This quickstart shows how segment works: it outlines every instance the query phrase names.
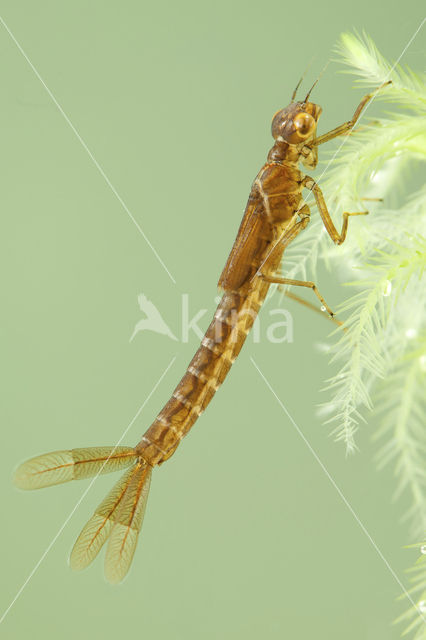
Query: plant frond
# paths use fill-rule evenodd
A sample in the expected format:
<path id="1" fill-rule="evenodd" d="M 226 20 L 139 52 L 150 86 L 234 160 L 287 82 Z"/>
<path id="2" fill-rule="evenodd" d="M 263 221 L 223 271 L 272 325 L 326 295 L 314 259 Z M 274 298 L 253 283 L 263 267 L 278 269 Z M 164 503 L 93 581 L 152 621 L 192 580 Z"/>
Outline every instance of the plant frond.
<path id="1" fill-rule="evenodd" d="M 414 110 L 421 109 L 423 112 L 426 108 L 426 87 L 424 75 L 417 73 L 400 65 L 391 65 L 378 50 L 373 40 L 365 33 L 361 34 L 343 33 L 336 48 L 340 60 L 349 67 L 349 72 L 357 75 L 360 83 L 369 86 L 377 86 L 391 79 L 392 85 L 388 88 L 389 90 L 378 96 L 392 102 L 397 101 Z"/>
<path id="2" fill-rule="evenodd" d="M 340 272 L 350 290 L 358 289 L 339 306 L 339 316 L 346 315 L 345 332 L 334 332 L 335 342 L 330 349 L 332 366 L 338 365 L 335 375 L 327 381 L 326 390 L 330 399 L 321 407 L 334 427 L 335 438 L 344 442 L 348 453 L 356 449 L 354 436 L 367 411 L 373 408 L 382 421 L 374 436 L 381 444 L 376 460 L 378 467 L 393 464 L 396 481 L 394 496 L 406 495 L 411 502 L 404 519 L 409 521 L 412 536 L 423 537 L 426 530 L 426 295 L 425 284 L 426 258 L 426 185 L 413 192 L 407 186 L 426 157 L 426 133 L 424 127 L 426 104 L 426 84 L 423 76 L 401 66 L 391 64 L 381 55 L 370 36 L 344 33 L 337 48 L 341 58 L 362 85 L 376 87 L 390 79 L 393 83 L 375 97 L 391 104 L 391 112 L 361 128 L 347 139 L 332 162 L 322 187 L 332 215 L 346 211 L 363 211 L 363 197 L 394 198 L 396 206 L 372 205 L 369 216 L 352 221 L 347 241 L 337 249 L 326 242 L 325 234 L 318 234 L 315 245 L 310 244 L 310 250 L 324 262 Z M 416 640 L 426 640 L 426 542 L 421 556 L 410 572 L 412 585 L 410 593 L 417 605 L 409 608 L 397 621 L 405 623 L 404 634 L 413 633 Z"/>
<path id="3" fill-rule="evenodd" d="M 399 497 L 403 492 L 408 492 L 411 503 L 409 514 L 413 536 L 423 535 L 426 530 L 426 431 L 424 427 L 424 417 L 426 413 L 426 336 L 418 340 L 410 334 L 404 338 L 410 343 L 410 352 L 405 354 L 396 362 L 383 383 L 379 385 L 376 401 L 375 411 L 382 416 L 381 429 L 375 433 L 375 440 L 385 441 L 376 457 L 379 468 L 393 463 L 397 480 L 394 497 Z"/>
<path id="4" fill-rule="evenodd" d="M 406 572 L 410 574 L 409 580 L 412 586 L 408 592 L 411 598 L 416 603 L 414 607 L 411 603 L 409 608 L 395 620 L 395 623 L 402 623 L 406 625 L 403 632 L 403 637 L 411 632 L 415 632 L 412 640 L 426 640 L 426 538 L 424 542 L 409 546 L 419 549 L 419 556 L 414 565 Z M 405 595 L 400 598 L 407 599 Z"/>
<path id="5" fill-rule="evenodd" d="M 325 384 L 324 392 L 329 396 L 320 409 L 336 440 L 343 442 L 348 453 L 356 450 L 356 433 L 372 408 L 381 421 L 376 434 L 380 447 L 376 463 L 380 467 L 390 463 L 394 466 L 396 481 L 394 493 L 396 498 L 403 493 L 411 500 L 405 518 L 409 521 L 412 536 L 422 537 L 426 529 L 426 434 L 424 426 L 426 391 L 426 301 L 425 282 L 426 260 L 426 185 L 413 191 L 413 184 L 426 157 L 426 133 L 424 125 L 426 106 L 426 84 L 422 75 L 386 61 L 368 35 L 343 34 L 338 47 L 341 60 L 364 86 L 376 87 L 391 78 L 392 84 L 376 95 L 375 100 L 387 103 L 387 113 L 367 124 L 363 122 L 330 156 L 318 181 L 336 228 L 341 229 L 342 212 L 365 211 L 364 198 L 380 198 L 384 201 L 368 203 L 369 216 L 350 220 L 347 239 L 341 247 L 334 246 L 324 228 L 319 215 L 313 209 L 311 225 L 285 250 L 283 271 L 288 277 L 316 280 L 315 267 L 321 264 L 333 270 L 347 286 L 348 295 L 336 310 L 346 330 L 336 329 L 327 350 L 335 373 Z M 426 640 L 418 610 L 411 608 L 404 616 L 406 632 L 415 631 L 417 640 Z M 413 589 L 420 602 L 426 599 L 426 573 L 417 572 Z"/>

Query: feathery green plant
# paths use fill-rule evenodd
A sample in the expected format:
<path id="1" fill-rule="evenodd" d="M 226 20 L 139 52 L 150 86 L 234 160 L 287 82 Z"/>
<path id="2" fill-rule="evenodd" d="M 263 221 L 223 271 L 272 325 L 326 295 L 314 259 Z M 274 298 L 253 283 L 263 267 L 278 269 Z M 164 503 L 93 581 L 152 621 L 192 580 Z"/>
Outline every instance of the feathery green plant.
<path id="1" fill-rule="evenodd" d="M 395 620 L 395 623 L 403 623 L 408 626 L 405 627 L 403 635 L 407 634 L 414 631 L 414 640 L 425 640 L 426 636 L 426 624 L 425 620 L 426 608 L 426 541 L 421 544 L 410 545 L 411 548 L 416 548 L 420 550 L 420 555 L 413 567 L 409 569 L 411 587 L 409 591 L 410 596 L 417 601 L 416 607 L 411 607 Z M 405 597 L 401 595 L 400 599 Z"/>
<path id="2" fill-rule="evenodd" d="M 414 540 L 426 534 L 426 293 L 423 275 L 426 268 L 426 187 L 419 188 L 412 194 L 412 178 L 421 162 L 426 161 L 426 84 L 420 75 L 386 61 L 368 36 L 343 34 L 337 49 L 340 58 L 363 86 L 376 87 L 389 80 L 393 82 L 374 99 L 384 101 L 391 106 L 386 116 L 361 125 L 355 133 L 345 138 L 319 180 L 332 214 L 337 220 L 343 211 L 365 210 L 362 197 L 379 197 L 392 203 L 392 209 L 381 202 L 369 203 L 370 216 L 352 221 L 346 242 L 339 248 L 334 247 L 323 229 L 319 215 L 286 252 L 287 278 L 307 277 L 307 271 L 315 273 L 315 265 L 322 261 L 329 266 L 338 258 L 339 269 L 351 290 L 356 290 L 337 310 L 338 316 L 345 320 L 346 331 L 337 330 L 333 332 L 332 363 L 340 367 L 325 386 L 329 399 L 322 407 L 333 427 L 336 440 L 344 442 L 347 452 L 355 451 L 355 434 L 366 412 L 373 409 L 381 418 L 381 427 L 375 436 L 382 444 L 378 457 L 379 466 L 393 462 L 397 479 L 396 494 L 407 492 L 412 500 L 408 516 Z M 411 621 L 407 630 L 417 629 L 416 640 L 426 640 L 426 625 L 422 624 L 426 610 L 426 556 L 422 556 L 412 571 L 416 583 L 413 592 L 421 592 L 420 603 L 400 618 Z M 410 188 L 403 189 L 408 175 L 411 179 Z"/>

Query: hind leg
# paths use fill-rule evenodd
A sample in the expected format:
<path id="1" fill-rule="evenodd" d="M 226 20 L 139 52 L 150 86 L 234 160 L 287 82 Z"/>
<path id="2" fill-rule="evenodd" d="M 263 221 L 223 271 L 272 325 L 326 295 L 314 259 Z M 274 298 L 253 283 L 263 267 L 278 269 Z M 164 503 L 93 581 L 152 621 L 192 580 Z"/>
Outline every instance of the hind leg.
<path id="1" fill-rule="evenodd" d="M 335 315 L 328 305 L 323 297 L 320 293 L 315 283 L 311 281 L 306 281 L 291 279 L 279 276 L 274 274 L 270 275 L 261 274 L 261 277 L 267 282 L 277 284 L 296 286 L 300 286 L 312 289 L 314 293 L 317 297 L 326 311 L 328 312 L 329 316 L 333 318 Z"/>
<path id="2" fill-rule="evenodd" d="M 330 320 L 339 326 L 343 326 L 343 322 L 337 319 L 335 315 L 331 316 L 332 315 L 324 315 L 323 311 L 320 308 L 298 296 L 289 290 L 283 291 L 284 295 L 293 300 L 317 313 L 321 315 L 328 320 Z"/>

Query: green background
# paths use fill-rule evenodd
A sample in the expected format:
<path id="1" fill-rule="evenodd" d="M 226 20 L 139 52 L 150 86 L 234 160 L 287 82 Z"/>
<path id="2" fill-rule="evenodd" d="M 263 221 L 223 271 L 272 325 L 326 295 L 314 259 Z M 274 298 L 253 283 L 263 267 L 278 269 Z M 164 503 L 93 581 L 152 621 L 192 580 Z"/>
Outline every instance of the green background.
<path id="1" fill-rule="evenodd" d="M 316 56 L 305 87 L 328 60 L 340 32 L 365 27 L 387 58 L 396 59 L 421 21 L 420 5 L 414 1 L 370 2 L 205 2 L 25 2 L 2 1 L 0 14 L 174 276 L 173 284 L 5 29 L 0 25 L 1 210 L 2 336 L 1 558 L 1 612 L 9 605 L 68 516 L 87 485 L 81 482 L 34 493 L 21 493 L 12 486 L 11 473 L 18 462 L 47 450 L 115 444 L 173 357 L 177 359 L 125 437 L 124 444 L 135 444 L 170 394 L 199 341 L 192 333 L 189 345 L 152 333 L 141 333 L 129 344 L 134 325 L 141 317 L 136 296 L 142 292 L 155 303 L 176 334 L 180 331 L 181 293 L 189 293 L 191 310 L 213 309 L 217 281 L 241 217 L 250 186 L 270 147 L 270 119 L 285 104 L 312 55 Z M 401 549 L 409 535 L 400 520 L 405 504 L 392 502 L 392 469 L 377 474 L 373 463 L 372 421 L 358 434 L 359 454 L 347 459 L 317 415 L 317 404 L 325 398 L 319 391 L 331 369 L 315 344 L 325 341 L 331 327 L 313 313 L 288 303 L 295 322 L 294 344 L 248 343 L 221 391 L 176 455 L 154 474 L 145 523 L 130 575 L 119 588 L 104 582 L 101 558 L 83 574 L 73 574 L 65 562 L 77 533 L 116 478 L 108 475 L 97 480 L 18 598 L 0 628 L 1 638 L 144 638 L 158 639 L 305 638 L 385 639 L 399 637 L 399 629 L 390 625 L 397 612 L 398 584 L 251 363 L 252 355 L 391 565 L 402 581 L 415 553 Z M 320 132 L 347 119 L 363 93 L 332 63 L 315 90 L 315 100 L 323 106 Z M 320 274 L 320 289 L 333 307 L 344 296 L 336 274 Z M 402 60 L 416 68 L 425 41 L 421 32 Z"/>

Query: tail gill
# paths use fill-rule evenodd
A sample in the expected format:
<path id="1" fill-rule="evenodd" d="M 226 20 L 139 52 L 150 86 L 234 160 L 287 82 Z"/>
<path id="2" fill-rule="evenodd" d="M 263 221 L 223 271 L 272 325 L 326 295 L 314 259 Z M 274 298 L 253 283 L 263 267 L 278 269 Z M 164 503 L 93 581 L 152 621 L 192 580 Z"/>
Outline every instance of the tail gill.
<path id="1" fill-rule="evenodd" d="M 71 552 L 70 565 L 73 570 L 81 570 L 92 562 L 104 544 L 108 540 L 105 558 L 105 577 L 111 583 L 116 584 L 122 581 L 130 568 L 142 524 L 149 491 L 152 468 L 138 457 L 134 449 L 127 447 L 100 447 L 51 452 L 31 459 L 21 465 L 15 473 L 15 484 L 21 489 L 36 489 L 66 482 L 71 480 L 91 477 L 131 466 L 97 508 L 81 532 Z"/>

